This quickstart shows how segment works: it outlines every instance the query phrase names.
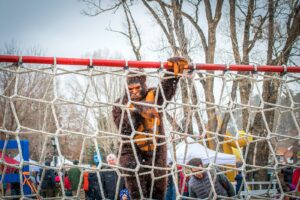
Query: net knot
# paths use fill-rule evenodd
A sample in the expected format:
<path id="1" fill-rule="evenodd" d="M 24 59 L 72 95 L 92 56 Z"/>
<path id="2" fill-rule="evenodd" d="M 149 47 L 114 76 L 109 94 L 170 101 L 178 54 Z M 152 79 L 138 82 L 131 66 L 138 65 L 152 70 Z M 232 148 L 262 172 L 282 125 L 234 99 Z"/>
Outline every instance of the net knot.
<path id="1" fill-rule="evenodd" d="M 257 74 L 258 70 L 257 65 L 255 64 L 253 64 L 253 71 L 252 72 L 253 74 Z"/>
<path id="2" fill-rule="evenodd" d="M 188 73 L 191 74 L 196 70 L 196 64 L 197 63 L 193 62 L 192 66 L 189 70 Z"/>
<path id="3" fill-rule="evenodd" d="M 125 67 L 124 65 L 123 70 L 125 70 L 125 71 L 129 69 L 128 62 L 128 60 L 125 60 Z"/>
<path id="4" fill-rule="evenodd" d="M 283 68 L 283 72 L 280 73 L 281 76 L 284 76 L 287 72 L 287 67 L 284 63 L 282 66 Z"/>
<path id="5" fill-rule="evenodd" d="M 91 57 L 89 61 L 89 65 L 87 66 L 89 69 L 93 69 L 94 68 L 93 63 L 93 58 Z"/>
<path id="6" fill-rule="evenodd" d="M 18 62 L 17 65 L 19 68 L 23 63 L 22 56 L 19 56 Z"/>
<path id="7" fill-rule="evenodd" d="M 227 63 L 224 70 L 224 73 L 227 73 L 228 72 L 230 68 L 230 65 L 231 64 Z"/>
<path id="8" fill-rule="evenodd" d="M 158 72 L 162 72 L 164 69 L 164 64 L 161 60 L 160 65 L 160 66 L 157 71 Z"/>

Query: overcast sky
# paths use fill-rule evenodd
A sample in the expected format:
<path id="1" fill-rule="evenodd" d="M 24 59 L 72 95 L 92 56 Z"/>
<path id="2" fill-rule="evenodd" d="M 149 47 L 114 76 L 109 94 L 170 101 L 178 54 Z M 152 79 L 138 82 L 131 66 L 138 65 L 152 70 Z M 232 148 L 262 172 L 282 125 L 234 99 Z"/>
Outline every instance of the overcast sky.
<path id="1" fill-rule="evenodd" d="M 109 26 L 117 30 L 124 30 L 124 20 L 123 12 L 116 12 L 119 14 L 105 13 L 92 18 L 81 14 L 81 11 L 86 8 L 84 3 L 77 0 L 0 0 L 0 50 L 6 44 L 15 41 L 25 50 L 33 47 L 37 47 L 43 51 L 46 56 L 69 57 L 81 57 L 88 53 L 101 49 L 106 49 L 113 54 L 117 52 L 122 55 L 124 59 L 136 60 L 132 51 L 129 42 L 120 34 L 107 31 Z M 161 37 L 161 31 L 157 26 L 153 17 L 148 14 L 143 5 L 139 4 L 131 7 L 135 19 L 142 32 L 142 60 L 163 60 L 167 59 L 167 55 L 157 52 L 152 51 L 158 48 L 158 42 Z M 217 35 L 216 63 L 225 63 L 233 61 L 232 54 L 230 50 L 230 41 L 225 39 L 224 26 L 220 23 Z M 194 62 L 204 62 L 203 50 L 192 55 L 191 56 Z M 262 63 L 258 58 L 262 52 L 260 51 L 255 62 Z M 224 48 L 228 48 L 228 52 L 224 54 Z M 112 2 L 109 0 L 102 0 L 105 2 Z M 201 12 L 200 17 L 206 17 L 201 15 L 205 12 Z M 205 31 L 206 25 L 202 25 Z M 266 46 L 261 46 L 261 48 L 266 48 Z M 197 46 L 199 44 L 193 43 Z M 298 59 L 297 64 L 300 62 Z"/>
<path id="2" fill-rule="evenodd" d="M 33 0 L 0 0 L 0 48 L 13 40 L 20 44 L 24 49 L 36 46 L 42 49 L 47 56 L 72 57 L 80 57 L 88 52 L 92 52 L 99 49 L 107 49 L 111 52 L 117 51 L 123 55 L 125 59 L 133 59 L 135 58 L 131 51 L 130 46 L 126 40 L 121 35 L 107 31 L 109 25 L 115 29 L 122 30 L 122 12 L 118 15 L 110 13 L 105 14 L 95 17 L 89 17 L 81 14 L 81 10 L 85 7 L 83 3 L 76 0 L 53 0 L 49 1 Z M 134 7 L 134 14 L 140 23 L 152 27 L 149 17 L 146 17 L 147 13 L 141 7 Z M 153 42 L 153 33 L 143 32 L 144 40 L 145 47 Z M 149 59 L 156 59 L 149 54 L 144 58 Z"/>

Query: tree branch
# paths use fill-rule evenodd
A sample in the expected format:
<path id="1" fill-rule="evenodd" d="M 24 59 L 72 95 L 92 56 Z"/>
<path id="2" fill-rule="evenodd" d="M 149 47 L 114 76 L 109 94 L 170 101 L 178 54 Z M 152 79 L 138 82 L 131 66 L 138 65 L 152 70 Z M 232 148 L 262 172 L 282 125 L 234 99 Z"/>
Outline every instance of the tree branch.
<path id="1" fill-rule="evenodd" d="M 208 0 L 204 0 L 205 6 L 206 16 L 208 23 L 209 24 L 213 22 L 212 14 L 210 1 Z"/>
<path id="2" fill-rule="evenodd" d="M 215 15 L 214 17 L 214 21 L 213 19 L 215 26 L 216 26 L 221 18 L 223 3 L 223 0 L 218 0 L 216 7 Z"/>
<path id="3" fill-rule="evenodd" d="M 206 40 L 206 38 L 203 31 L 199 25 L 197 23 L 191 16 L 186 13 L 182 11 L 183 16 L 184 16 L 189 20 L 196 30 L 200 38 L 204 51 L 207 52 L 208 48 Z"/>
<path id="4" fill-rule="evenodd" d="M 166 28 L 160 18 L 157 14 L 151 7 L 147 2 L 146 0 L 142 0 L 143 3 L 150 12 L 155 19 L 162 29 L 169 43 L 170 45 L 171 43 L 171 47 L 173 51 L 173 52 L 177 52 L 176 47 L 176 45 L 174 37 L 173 38 L 172 34 L 169 34 L 168 30 Z"/>
<path id="5" fill-rule="evenodd" d="M 268 15 L 268 14 L 267 12 L 265 16 L 263 19 L 262 18 L 258 28 L 257 29 L 254 35 L 252 40 L 249 40 L 249 46 L 247 51 L 250 52 L 254 46 L 257 40 L 261 37 L 262 31 L 262 27 L 266 20 Z"/>
<path id="6" fill-rule="evenodd" d="M 272 56 L 274 39 L 274 13 L 273 0 L 269 0 L 268 9 L 269 15 L 268 36 L 268 44 L 267 57 L 267 61 L 268 65 L 272 60 Z"/>
<path id="7" fill-rule="evenodd" d="M 182 18 L 181 9 L 182 9 L 181 5 L 182 6 L 178 1 L 172 1 L 173 14 L 174 18 L 174 27 L 177 38 L 179 43 L 180 51 L 183 57 L 187 58 L 190 62 L 191 60 L 191 59 L 188 55 L 187 44 L 187 40 L 185 35 L 184 24 Z"/>
<path id="8" fill-rule="evenodd" d="M 241 62 L 241 58 L 240 56 L 238 43 L 236 29 L 235 18 L 236 20 L 235 9 L 235 5 L 236 1 L 234 0 L 230 0 L 230 28 L 231 42 L 234 56 L 235 62 L 235 63 L 240 64 Z"/>
<path id="9" fill-rule="evenodd" d="M 292 12 L 293 14 L 291 27 L 288 30 L 287 36 L 288 34 L 288 36 L 286 40 L 285 45 L 279 57 L 274 60 L 275 63 L 279 65 L 286 64 L 288 60 L 293 46 L 296 42 L 298 39 L 300 35 L 300 3 L 298 2 L 297 4 L 293 4 L 297 7 L 292 8 L 293 10 Z"/>
<path id="10" fill-rule="evenodd" d="M 243 58 L 242 63 L 244 64 L 248 64 L 249 62 L 249 54 L 248 50 L 250 45 L 249 44 L 250 31 L 250 27 L 252 19 L 254 6 L 254 0 L 249 0 L 247 13 L 244 27 L 243 42 Z"/>
<path id="11" fill-rule="evenodd" d="M 89 10 L 82 10 L 81 13 L 88 16 L 96 16 L 100 14 L 108 11 L 112 11 L 113 10 L 114 12 L 122 5 L 123 1 L 117 1 L 118 3 L 113 4 L 115 5 L 110 6 L 107 8 L 103 8 L 101 5 L 102 1 L 100 0 L 79 0 L 83 2 L 87 5 L 87 6 Z"/>
<path id="12" fill-rule="evenodd" d="M 179 126 L 181 125 L 178 125 L 175 119 L 167 112 L 166 113 L 166 117 L 169 122 L 175 129 L 175 130 L 179 132 L 183 132 L 183 129 Z"/>
<path id="13" fill-rule="evenodd" d="M 123 6 L 124 12 L 125 14 L 128 27 L 128 34 L 131 46 L 133 51 L 135 55 L 137 60 L 141 60 L 140 47 L 141 49 L 141 40 L 139 32 L 137 28 L 134 20 L 131 13 L 129 8 L 128 7 L 126 3 L 124 3 Z M 132 27 L 131 23 L 133 24 L 134 28 L 135 31 L 138 38 L 138 43 L 137 46 L 134 42 L 134 37 L 132 33 Z"/>

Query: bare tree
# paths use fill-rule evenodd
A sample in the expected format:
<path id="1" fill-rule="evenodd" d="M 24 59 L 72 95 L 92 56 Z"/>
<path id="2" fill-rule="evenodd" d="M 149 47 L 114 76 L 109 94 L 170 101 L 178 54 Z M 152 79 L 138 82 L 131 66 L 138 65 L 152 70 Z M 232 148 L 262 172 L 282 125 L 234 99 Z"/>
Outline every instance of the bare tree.
<path id="1" fill-rule="evenodd" d="M 258 0 L 241 1 L 235 0 L 228 0 L 229 12 L 229 29 L 234 59 L 235 63 L 240 64 L 249 64 L 257 62 L 257 58 L 254 57 L 256 52 L 261 52 L 260 45 L 267 44 L 268 48 L 265 58 L 267 64 L 282 64 L 293 63 L 292 57 L 299 54 L 299 1 L 295 0 L 289 2 L 281 0 L 271 0 L 267 2 Z M 215 59 L 216 41 L 217 28 L 222 16 L 223 0 L 219 0 L 214 3 L 208 0 L 188 1 L 177 0 L 175 1 L 151 0 L 142 0 L 142 4 L 154 19 L 162 31 L 167 42 L 168 46 L 161 49 L 170 49 L 173 55 L 178 55 L 186 57 L 190 60 L 191 40 L 187 34 L 189 29 L 197 34 L 199 43 L 201 44 L 205 57 L 206 63 L 214 63 Z M 239 79 L 233 82 L 231 93 L 231 99 L 235 100 L 240 97 L 242 105 L 247 105 L 250 100 L 250 96 L 252 88 L 252 83 L 247 79 Z M 230 117 L 228 113 L 225 113 L 221 128 L 217 131 L 216 107 L 207 104 L 207 115 L 208 121 L 207 128 L 208 132 L 217 132 L 221 134 L 225 134 Z M 262 125 L 258 124 L 263 122 L 261 121 L 258 113 L 254 120 L 249 120 L 250 109 L 242 109 L 242 128 L 261 136 L 265 136 Z M 266 108 L 277 101 L 277 91 L 279 84 L 275 81 L 265 80 L 263 88 L 263 101 L 271 104 L 264 104 Z M 205 101 L 214 104 L 215 102 L 213 87 L 215 83 L 213 74 L 204 75 L 199 73 L 198 76 L 202 78 L 201 83 L 205 93 Z M 193 116 L 188 108 L 184 108 L 184 121 L 181 125 L 184 132 L 192 133 L 192 128 L 191 124 L 185 123 L 190 116 Z M 112 10 L 116 11 L 124 1 L 115 1 L 112 5 L 104 9 L 97 4 L 99 8 L 97 14 Z M 190 82 L 187 85 L 181 82 L 181 92 L 183 104 L 188 101 L 188 96 L 186 88 L 190 86 Z M 272 121 L 275 113 L 269 112 L 263 114 L 268 120 L 268 125 L 270 129 L 274 126 Z M 207 28 L 207 32 L 204 31 L 203 25 L 204 19 L 199 17 L 203 9 L 205 12 Z M 194 88 L 192 88 L 192 100 L 194 104 L 198 99 Z M 268 153 L 263 153 L 260 159 L 268 160 Z M 249 72 L 238 72 L 241 77 L 249 74 Z M 253 157 L 247 156 L 250 164 L 253 163 Z M 96 7 L 94 1 L 89 1 L 91 7 Z M 257 163 L 266 164 L 262 160 L 255 162 Z M 197 121 L 200 122 L 199 116 L 195 115 Z M 210 148 L 214 148 L 214 144 L 209 144 Z M 266 149 L 266 143 L 260 149 Z M 274 75 L 272 73 L 264 75 Z M 177 129 L 182 129 L 178 125 Z M 128 5 L 127 9 L 131 10 Z M 215 5 L 215 9 L 211 8 Z"/>
<path id="2" fill-rule="evenodd" d="M 290 2 L 277 0 L 271 0 L 267 2 L 263 1 L 250 0 L 247 3 L 242 1 L 229 0 L 230 14 L 230 30 L 233 55 L 236 63 L 246 64 L 250 64 L 250 60 L 251 52 L 255 47 L 258 42 L 262 43 L 266 41 L 268 47 L 266 57 L 266 64 L 271 65 L 280 65 L 287 64 L 291 57 L 291 52 L 295 51 L 297 46 L 297 40 L 299 40 L 299 1 L 294 1 Z M 264 110 L 271 110 L 266 112 L 262 111 L 256 114 L 253 125 L 249 121 L 249 110 L 244 109 L 243 114 L 243 128 L 248 130 L 252 133 L 259 136 L 266 137 L 269 130 L 273 131 L 274 125 L 274 109 L 272 109 L 278 98 L 279 85 L 281 84 L 279 80 L 264 78 L 262 97 L 264 104 Z M 269 151 L 269 146 L 266 140 L 249 146 L 247 157 L 247 163 L 250 167 L 255 163 L 262 166 L 268 165 Z M 240 95 L 242 104 L 248 104 L 251 91 L 251 82 L 243 80 L 234 82 L 234 87 L 239 86 Z M 239 45 L 238 40 L 236 23 L 243 24 L 243 43 Z M 266 170 L 259 170 L 254 178 L 257 180 L 267 180 L 267 174 Z M 255 157 L 254 149 L 256 144 L 260 156 Z M 266 76 L 273 76 L 277 73 L 265 73 Z M 239 74 L 247 75 L 249 72 Z M 267 124 L 264 123 L 264 119 L 266 119 Z M 276 27 L 281 28 L 276 31 Z M 282 27 L 287 24 L 285 28 Z M 238 17 L 235 16 L 239 13 Z M 275 20 L 277 21 L 275 25 Z"/>
<path id="3" fill-rule="evenodd" d="M 188 21 L 194 28 L 198 34 L 205 53 L 206 62 L 210 63 L 214 63 L 216 43 L 216 34 L 217 26 L 220 20 L 222 12 L 223 0 L 219 0 L 215 6 L 216 9 L 213 11 L 210 1 L 204 1 L 207 23 L 207 38 L 206 38 L 203 30 L 200 25 L 199 17 L 199 10 L 202 1 L 187 1 L 187 4 L 192 5 L 195 9 L 193 13 L 185 12 L 184 13 L 183 6 L 184 1 L 176 0 L 178 1 L 171 1 L 170 4 L 160 0 L 151 1 L 143 0 L 142 2 L 153 18 L 154 18 L 164 34 L 173 55 L 178 56 L 182 56 L 191 61 L 189 53 L 190 52 L 189 41 L 187 38 L 186 29 L 184 24 Z M 92 12 L 85 11 L 84 13 L 93 16 L 100 14 L 107 11 L 115 10 L 120 7 L 123 2 L 126 6 L 126 11 L 130 10 L 126 2 L 128 1 L 116 1 L 108 7 L 103 8 L 103 1 L 83 1 L 88 4 L 87 10 Z M 206 101 L 214 103 L 213 87 L 214 83 L 214 78 L 208 75 L 202 82 L 204 88 Z M 186 86 L 186 81 L 181 81 L 181 94 L 183 103 L 189 102 L 188 101 L 187 87 L 191 87 L 193 91 L 192 94 L 192 99 L 193 103 L 197 102 L 196 90 L 189 79 Z M 192 120 L 193 113 L 186 107 L 184 109 L 184 120 L 182 123 L 183 130 L 188 133 L 193 133 Z M 213 107 L 207 109 L 208 121 L 207 130 L 210 132 L 215 132 L 217 125 L 215 111 Z M 127 33 L 121 32 L 120 33 L 127 36 L 131 42 L 132 41 L 129 33 L 133 30 L 128 29 Z M 199 112 L 195 113 L 196 120 L 200 123 Z M 131 43 L 134 53 L 136 48 L 133 42 Z M 136 29 L 134 29 L 136 34 L 140 32 Z M 211 143 L 210 146 L 213 148 L 215 144 Z M 134 18 L 129 18 L 133 21 L 134 21 Z M 198 126 L 201 132 L 200 124 Z M 200 73 L 199 76 L 203 76 Z"/>
<path id="4" fill-rule="evenodd" d="M 53 88 L 51 83 L 52 77 L 49 75 L 51 70 L 43 68 L 42 66 L 32 66 L 28 67 L 21 64 L 23 63 L 15 63 L 13 64 L 3 64 L 0 75 L 0 89 L 1 93 L 0 98 L 0 128 L 7 134 L 1 134 L 1 139 L 16 139 L 17 134 L 13 134 L 17 131 L 22 132 L 17 136 L 21 139 L 26 139 L 30 140 L 30 150 L 32 159 L 40 159 L 40 153 L 37 149 L 41 150 L 44 143 L 46 143 L 49 148 L 50 142 L 46 137 L 37 131 L 40 130 L 47 132 L 55 132 L 56 128 L 50 106 L 40 101 L 50 101 L 53 97 Z M 23 50 L 21 49 L 20 45 L 13 41 L 10 43 L 6 44 L 3 50 L 4 54 L 22 55 Z M 32 48 L 27 53 L 31 55 L 41 55 L 42 51 L 38 48 Z M 48 151 L 48 154 L 53 154 L 53 151 Z"/>
<path id="5" fill-rule="evenodd" d="M 31 159 L 43 161 L 59 155 L 58 149 L 62 155 L 68 158 L 77 159 L 80 154 L 82 142 L 82 138 L 72 134 L 66 134 L 67 131 L 76 132 L 82 131 L 82 123 L 85 119 L 81 107 L 60 100 L 65 98 L 64 94 L 58 95 L 66 92 L 59 89 L 61 83 L 65 83 L 53 72 L 54 66 L 36 64 L 36 65 L 25 64 L 19 63 L 7 64 L 3 63 L 0 72 L 0 89 L 1 93 L 0 98 L 0 129 L 7 133 L 0 135 L 1 139 L 17 139 L 16 135 L 21 139 L 26 139 L 30 141 L 30 147 Z M 19 44 L 13 42 L 8 44 L 4 47 L 3 54 L 22 55 L 24 51 L 21 49 Z M 42 56 L 42 51 L 38 48 L 33 48 L 28 50 L 26 54 L 31 55 Z M 58 133 L 58 143 L 55 149 L 51 141 L 51 134 L 53 135 L 58 132 L 58 127 L 62 130 Z M 56 99 L 56 101 L 52 102 L 56 95 L 63 98 Z M 88 130 L 85 125 L 84 130 Z M 20 134 L 14 134 L 20 131 Z"/>
<path id="6" fill-rule="evenodd" d="M 77 124 L 77 129 L 79 132 L 81 128 L 78 125 L 85 121 L 83 132 L 89 135 L 95 134 L 97 132 L 96 138 L 102 155 L 106 155 L 117 149 L 118 138 L 110 136 L 108 133 L 113 133 L 117 132 L 112 119 L 112 107 L 108 105 L 103 105 L 99 102 L 115 103 L 114 102 L 123 91 L 124 84 L 122 84 L 123 79 L 117 75 L 111 75 L 118 72 L 114 69 L 101 67 L 87 69 L 82 73 L 82 76 L 78 76 L 70 80 L 66 87 L 70 93 L 70 100 L 83 104 L 96 103 L 95 107 L 91 108 L 82 108 L 83 110 L 87 110 L 88 114 L 86 116 L 77 114 L 77 119 L 72 119 L 75 120 L 74 126 Z M 86 57 L 119 59 L 123 56 L 117 53 L 112 53 L 108 50 L 99 49 L 97 51 L 83 55 Z M 88 146 L 94 145 L 92 140 L 90 140 L 85 144 Z M 85 76 L 90 73 L 93 76 Z M 92 146 L 93 152 L 96 147 Z M 90 154 L 88 160 L 91 160 Z M 121 74 L 123 71 L 118 70 Z"/>
<path id="7" fill-rule="evenodd" d="M 141 60 L 141 51 L 142 43 L 140 31 L 136 23 L 131 11 L 126 1 L 122 4 L 124 14 L 126 18 L 127 32 L 122 31 L 118 31 L 114 30 L 111 28 L 107 29 L 113 32 L 119 33 L 129 40 L 133 52 L 136 58 L 136 60 Z"/>
<path id="8" fill-rule="evenodd" d="M 279 2 L 269 0 L 269 18 L 268 48 L 272 49 L 268 49 L 267 65 L 268 64 L 284 65 L 288 64 L 291 53 L 296 42 L 300 37 L 300 1 L 286 2 L 281 3 L 277 6 L 275 5 Z M 273 30 L 275 18 L 278 11 L 280 11 L 281 6 L 286 7 L 288 4 L 288 15 L 287 20 L 282 22 L 286 24 L 285 41 L 282 46 L 276 47 L 281 49 L 281 53 L 277 55 L 273 53 L 273 59 L 271 59 L 270 52 L 274 52 L 274 44 L 276 45 L 275 39 L 277 39 L 275 34 L 273 38 L 274 32 Z M 252 132 L 260 136 L 267 136 L 266 129 L 267 125 L 269 130 L 273 130 L 274 126 L 274 119 L 275 111 L 276 110 L 272 109 L 268 112 L 262 112 L 257 114 L 254 120 L 254 123 L 250 130 Z M 273 105 L 277 103 L 278 97 L 279 88 L 282 83 L 278 80 L 271 80 L 265 77 L 263 85 L 263 93 L 264 109 L 267 110 L 273 107 Z M 267 142 L 262 142 L 257 145 L 257 148 L 261 150 L 260 156 L 256 157 L 256 162 L 263 166 L 268 164 L 266 160 L 268 160 L 269 156 L 269 146 Z M 260 170 L 255 178 L 257 180 L 267 180 L 267 172 L 264 170 Z M 249 154 L 249 164 L 254 163 L 253 157 Z M 277 73 L 269 72 L 264 75 L 274 76 Z M 267 124 L 263 125 L 263 116 L 266 120 Z M 281 18 L 281 13 L 276 17 Z"/>
<path id="9" fill-rule="evenodd" d="M 121 7 L 125 16 L 126 26 L 126 31 L 116 30 L 111 27 L 110 27 L 106 30 L 113 32 L 118 33 L 125 37 L 125 38 L 129 40 L 133 52 L 137 60 L 141 60 L 141 49 L 142 45 L 141 34 L 130 9 L 128 4 L 127 1 L 118 0 L 114 1 L 109 2 L 111 3 L 106 4 L 106 2 L 99 0 L 101 1 L 89 0 L 80 0 L 85 3 L 86 7 L 87 8 L 82 11 L 82 14 L 89 16 L 96 16 L 105 12 L 113 11 L 115 12 Z"/>
<path id="10" fill-rule="evenodd" d="M 145 5 L 162 29 L 169 43 L 174 55 L 180 55 L 186 57 L 191 61 L 189 54 L 188 37 L 185 30 L 184 19 L 190 22 L 192 28 L 198 35 L 204 50 L 206 63 L 214 63 L 215 58 L 216 40 L 216 30 L 221 17 L 223 4 L 223 0 L 218 0 L 215 6 L 215 10 L 212 11 L 211 1 L 204 1 L 205 12 L 207 23 L 207 34 L 204 33 L 199 20 L 199 11 L 202 1 L 188 1 L 186 2 L 194 7 L 194 12 L 185 12 L 183 8 L 184 1 L 171 1 L 171 5 L 161 0 L 154 0 L 159 5 L 162 14 L 157 13 L 147 0 L 143 0 L 144 5 Z M 201 81 L 205 94 L 205 100 L 211 103 L 215 102 L 213 89 L 214 83 L 214 78 L 209 74 L 212 72 L 208 72 L 205 79 Z M 217 127 L 216 111 L 215 111 L 214 107 L 207 104 L 207 116 L 208 120 L 206 130 L 207 128 L 207 137 L 210 138 L 214 136 L 209 133 L 211 132 L 215 132 Z M 192 101 L 195 105 L 197 101 L 195 86 L 191 87 L 191 79 L 188 79 L 187 85 L 183 82 L 181 82 L 181 91 L 183 103 L 187 103 L 189 99 L 188 100 L 187 86 L 192 88 Z M 182 127 L 188 133 L 192 134 L 193 132 L 191 113 L 188 108 L 184 108 L 184 121 Z M 196 111 L 195 116 L 198 123 L 199 132 L 202 132 L 201 127 L 199 113 Z M 215 140 L 210 140 L 208 144 L 210 148 L 215 148 Z M 197 74 L 201 77 L 202 77 L 202 74 Z M 187 120 L 190 123 L 186 123 Z"/>

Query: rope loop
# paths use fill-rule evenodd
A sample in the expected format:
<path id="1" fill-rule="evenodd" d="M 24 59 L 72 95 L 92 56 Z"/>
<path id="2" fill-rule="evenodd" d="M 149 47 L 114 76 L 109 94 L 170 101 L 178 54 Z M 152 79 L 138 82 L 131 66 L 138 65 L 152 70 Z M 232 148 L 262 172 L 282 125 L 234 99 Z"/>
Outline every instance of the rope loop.
<path id="1" fill-rule="evenodd" d="M 125 70 L 125 71 L 129 69 L 128 62 L 128 60 L 125 60 L 125 67 L 124 65 L 123 70 Z"/>
<path id="2" fill-rule="evenodd" d="M 284 71 L 281 73 L 281 76 L 284 76 L 287 72 L 287 67 L 284 63 L 282 66 Z"/>
<path id="3" fill-rule="evenodd" d="M 86 66 L 90 69 L 93 69 L 94 68 L 93 63 L 93 58 L 91 56 L 90 58 L 89 62 L 90 61 L 88 66 Z"/>
<path id="4" fill-rule="evenodd" d="M 18 62 L 17 65 L 19 67 L 21 67 L 23 63 L 22 56 L 19 56 Z"/>
<path id="5" fill-rule="evenodd" d="M 253 64 L 253 69 L 252 74 L 257 74 L 258 71 L 257 64 Z"/>

